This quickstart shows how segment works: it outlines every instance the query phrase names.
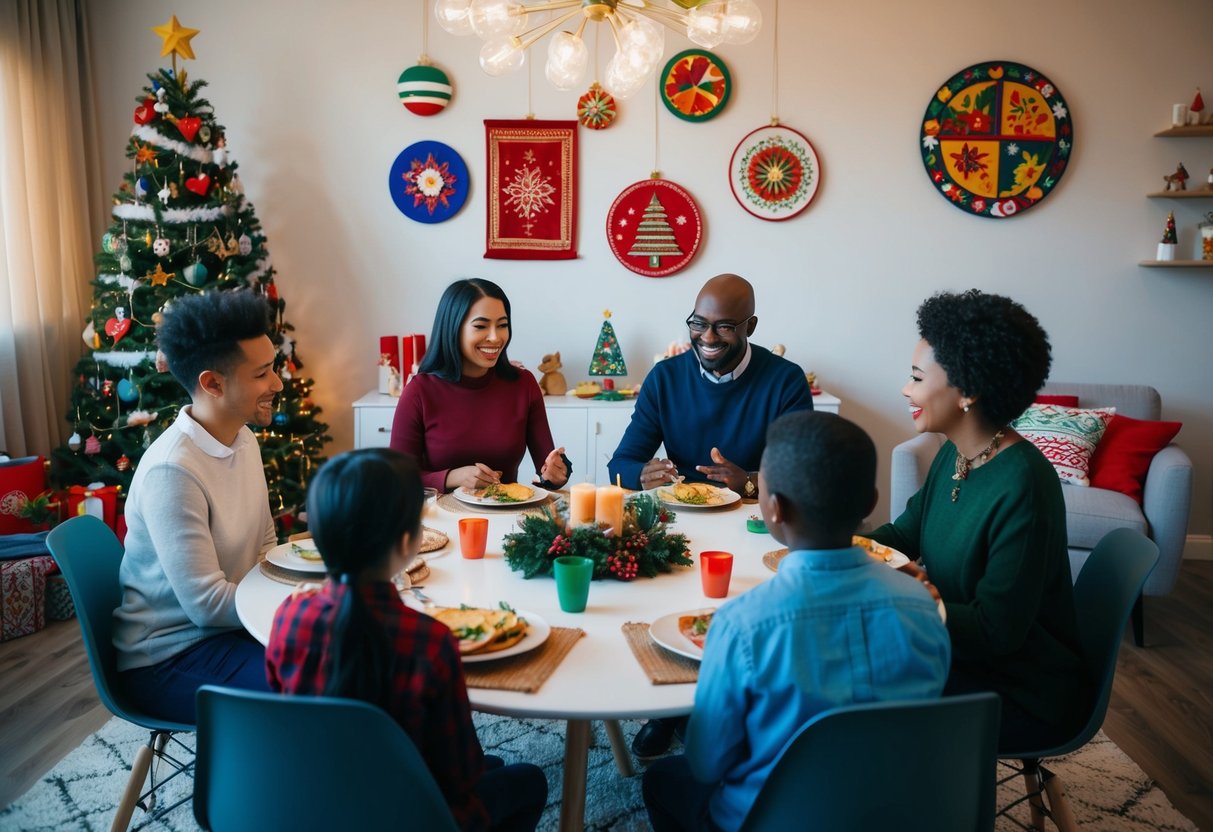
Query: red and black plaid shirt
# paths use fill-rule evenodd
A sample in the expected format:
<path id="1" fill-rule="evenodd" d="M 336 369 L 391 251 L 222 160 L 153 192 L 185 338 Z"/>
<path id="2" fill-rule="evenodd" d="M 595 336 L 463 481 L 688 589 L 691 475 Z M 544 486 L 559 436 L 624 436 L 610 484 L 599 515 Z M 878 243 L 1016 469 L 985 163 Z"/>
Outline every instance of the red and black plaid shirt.
<path id="1" fill-rule="evenodd" d="M 404 605 L 390 582 L 372 582 L 356 587 L 373 615 L 382 625 L 392 648 L 391 680 L 385 711 L 402 726 L 420 751 L 462 830 L 487 829 L 489 816 L 473 790 L 483 771 L 483 752 L 473 725 L 459 651 L 451 631 L 444 625 Z M 292 595 L 277 610 L 266 655 L 267 675 L 271 689 L 291 694 L 322 695 L 330 672 L 329 642 L 341 595 L 350 588 L 327 581 L 319 591 Z"/>

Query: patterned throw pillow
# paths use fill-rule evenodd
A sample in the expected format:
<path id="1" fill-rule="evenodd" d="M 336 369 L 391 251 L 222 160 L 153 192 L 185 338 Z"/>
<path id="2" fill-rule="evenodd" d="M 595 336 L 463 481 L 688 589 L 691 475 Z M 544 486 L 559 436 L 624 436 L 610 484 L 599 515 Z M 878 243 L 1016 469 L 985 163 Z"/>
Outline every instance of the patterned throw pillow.
<path id="1" fill-rule="evenodd" d="M 1047 404 L 1033 404 L 1011 424 L 1013 428 L 1037 447 L 1052 464 L 1063 484 L 1089 486 L 1089 469 L 1091 456 L 1115 412 L 1115 408 L 1080 409 Z"/>

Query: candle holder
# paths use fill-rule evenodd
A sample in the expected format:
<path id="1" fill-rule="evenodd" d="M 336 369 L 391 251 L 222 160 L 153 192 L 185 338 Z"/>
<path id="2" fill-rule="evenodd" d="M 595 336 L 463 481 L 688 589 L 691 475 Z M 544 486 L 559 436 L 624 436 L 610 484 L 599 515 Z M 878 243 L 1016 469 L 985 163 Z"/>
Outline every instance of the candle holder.
<path id="1" fill-rule="evenodd" d="M 622 533 L 604 522 L 574 526 L 570 524 L 568 502 L 562 498 L 535 514 L 524 515 L 518 521 L 519 531 L 508 533 L 504 539 L 504 551 L 506 562 L 512 570 L 522 572 L 524 578 L 552 574 L 554 559 L 566 555 L 580 555 L 594 560 L 593 579 L 613 578 L 624 581 L 671 572 L 675 566 L 692 566 L 686 535 L 669 530 L 677 515 L 648 493 L 638 493 L 626 500 L 623 510 Z"/>

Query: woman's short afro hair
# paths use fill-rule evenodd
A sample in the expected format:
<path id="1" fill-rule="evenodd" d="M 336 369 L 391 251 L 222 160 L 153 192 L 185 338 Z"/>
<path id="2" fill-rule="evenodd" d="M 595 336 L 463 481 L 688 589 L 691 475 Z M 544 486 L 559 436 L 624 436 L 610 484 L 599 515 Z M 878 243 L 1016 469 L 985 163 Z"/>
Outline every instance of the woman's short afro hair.
<path id="1" fill-rule="evenodd" d="M 1051 350 L 1047 335 L 1036 318 L 1018 303 L 1006 297 L 972 289 L 962 293 L 941 292 L 925 300 L 917 311 L 918 334 L 933 348 L 935 359 L 946 372 L 950 385 L 975 400 L 975 406 L 992 425 L 1004 426 L 1019 416 L 1030 405 L 1048 377 L 1051 361 Z"/>

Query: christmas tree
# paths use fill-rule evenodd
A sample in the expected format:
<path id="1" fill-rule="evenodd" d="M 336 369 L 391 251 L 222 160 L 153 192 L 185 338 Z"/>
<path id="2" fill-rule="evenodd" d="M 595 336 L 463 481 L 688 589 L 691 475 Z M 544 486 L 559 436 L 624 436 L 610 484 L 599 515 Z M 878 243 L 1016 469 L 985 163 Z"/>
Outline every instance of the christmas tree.
<path id="1" fill-rule="evenodd" d="M 621 376 L 627 374 L 627 369 L 619 343 L 612 325 L 609 319 L 612 313 L 606 309 L 603 314 L 606 319 L 602 325 L 598 339 L 592 357 L 588 373 L 595 376 Z"/>
<path id="2" fill-rule="evenodd" d="M 660 258 L 664 256 L 679 256 L 683 254 L 677 243 L 663 206 L 658 199 L 655 191 L 649 204 L 645 209 L 642 220 L 639 224 L 632 248 L 628 253 L 629 256 L 647 256 L 649 260 L 649 268 L 654 269 L 660 268 Z"/>
<path id="3" fill-rule="evenodd" d="M 1173 211 L 1169 212 L 1164 230 L 1164 234 L 1161 241 L 1164 244 L 1176 244 L 1177 240 L 1176 229 Z"/>
<path id="4" fill-rule="evenodd" d="M 78 363 L 68 419 L 74 431 L 66 446 L 52 451 L 54 480 L 58 486 L 99 482 L 128 488 L 143 452 L 174 419 L 190 396 L 168 372 L 156 349 L 156 329 L 161 313 L 174 299 L 195 292 L 232 290 L 246 286 L 263 295 L 274 314 L 275 369 L 284 382 L 270 427 L 253 427 L 261 446 L 272 511 L 282 535 L 296 527 L 310 474 L 321 463 L 327 428 L 310 397 L 314 381 L 299 374 L 302 366 L 277 288 L 263 230 L 243 191 L 222 124 L 216 122 L 211 104 L 199 95 L 206 82 L 189 80 L 176 66 L 176 57 L 194 58 L 189 41 L 198 31 L 180 26 L 176 18 L 152 30 L 164 38 L 163 55 L 173 54 L 173 68 L 152 73 L 134 112 L 134 127 L 126 152 L 131 165 L 113 199 L 112 222 L 97 253 L 92 310 L 83 338 L 92 351 Z"/>

